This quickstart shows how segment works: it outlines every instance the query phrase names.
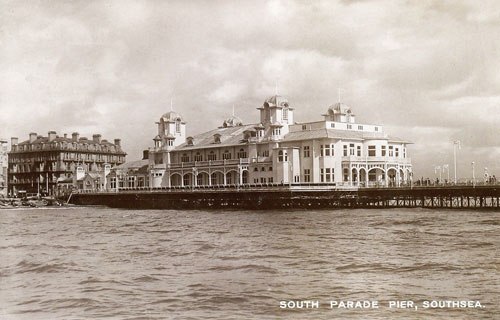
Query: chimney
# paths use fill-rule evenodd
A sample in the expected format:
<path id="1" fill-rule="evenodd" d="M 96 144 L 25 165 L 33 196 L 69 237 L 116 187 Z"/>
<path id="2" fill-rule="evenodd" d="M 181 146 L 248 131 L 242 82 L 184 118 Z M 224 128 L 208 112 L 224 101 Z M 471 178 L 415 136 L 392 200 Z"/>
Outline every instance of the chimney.
<path id="1" fill-rule="evenodd" d="M 93 137 L 93 141 L 97 143 L 101 143 L 101 135 L 99 134 L 94 134 Z"/>
<path id="2" fill-rule="evenodd" d="M 147 160 L 149 157 L 149 150 L 143 150 L 143 156 L 142 160 Z"/>
<path id="3" fill-rule="evenodd" d="M 16 137 L 11 137 L 11 146 L 17 145 L 18 143 L 18 138 Z"/>
<path id="4" fill-rule="evenodd" d="M 114 139 L 114 144 L 117 146 L 121 146 L 121 139 Z"/>
<path id="5" fill-rule="evenodd" d="M 72 135 L 72 140 L 74 141 L 78 141 L 79 137 L 79 133 L 77 132 L 73 132 Z"/>
<path id="6" fill-rule="evenodd" d="M 64 137 L 66 140 L 67 136 L 67 135 L 68 134 L 64 133 Z"/>
<path id="7" fill-rule="evenodd" d="M 32 132 L 32 133 L 29 134 L 29 139 L 30 143 L 33 143 L 37 138 L 37 133 Z"/>
<path id="8" fill-rule="evenodd" d="M 49 130 L 48 135 L 49 142 L 51 142 L 56 139 L 56 131 L 50 131 Z"/>

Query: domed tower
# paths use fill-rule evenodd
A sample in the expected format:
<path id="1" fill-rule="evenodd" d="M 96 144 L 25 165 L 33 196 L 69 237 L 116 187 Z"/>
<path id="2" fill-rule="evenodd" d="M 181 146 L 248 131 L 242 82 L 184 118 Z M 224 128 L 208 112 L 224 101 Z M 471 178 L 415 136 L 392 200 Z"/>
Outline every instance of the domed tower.
<path id="1" fill-rule="evenodd" d="M 186 141 L 186 129 L 185 127 L 186 123 L 183 119 L 181 115 L 174 111 L 170 111 L 162 115 L 159 122 L 157 122 L 158 126 L 158 136 L 154 138 L 156 139 L 157 142 L 158 137 L 161 139 L 160 147 L 170 150 L 183 143 Z"/>
<path id="2" fill-rule="evenodd" d="M 351 123 L 355 123 L 355 116 L 352 112 L 350 108 L 350 107 L 343 103 L 339 102 L 333 105 L 332 105 L 328 108 L 327 113 L 322 116 L 324 116 L 326 121 L 342 122 Z"/>
<path id="3" fill-rule="evenodd" d="M 224 121 L 221 127 L 222 128 L 231 127 L 242 126 L 243 124 L 242 120 L 238 117 L 233 115 L 226 119 Z"/>
<path id="4" fill-rule="evenodd" d="M 271 127 L 271 132 L 272 136 L 276 139 L 280 139 L 281 137 L 289 132 L 289 125 L 293 123 L 293 108 L 289 104 L 288 99 L 279 95 L 275 95 L 268 98 L 264 101 L 263 105 L 257 108 L 260 112 L 260 122 L 267 128 Z"/>

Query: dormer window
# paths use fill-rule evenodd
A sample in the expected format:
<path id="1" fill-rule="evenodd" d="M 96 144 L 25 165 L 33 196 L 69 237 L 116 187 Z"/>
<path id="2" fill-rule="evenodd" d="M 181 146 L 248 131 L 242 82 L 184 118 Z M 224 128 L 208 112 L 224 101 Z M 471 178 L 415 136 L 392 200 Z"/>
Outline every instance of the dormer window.
<path id="1" fill-rule="evenodd" d="M 194 141 L 193 137 L 189 137 L 185 140 L 187 140 L 187 145 L 192 146 L 194 145 Z"/>
<path id="2" fill-rule="evenodd" d="M 221 135 L 219 134 L 215 134 L 214 137 L 214 143 L 221 143 Z"/>

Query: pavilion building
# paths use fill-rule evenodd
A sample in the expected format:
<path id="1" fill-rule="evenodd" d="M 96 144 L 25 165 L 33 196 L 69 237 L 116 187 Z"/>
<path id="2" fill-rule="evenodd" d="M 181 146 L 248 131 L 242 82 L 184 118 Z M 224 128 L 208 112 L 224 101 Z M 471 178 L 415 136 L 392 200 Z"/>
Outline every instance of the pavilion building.
<path id="1" fill-rule="evenodd" d="M 398 186 L 410 183 L 412 176 L 412 166 L 407 149 L 409 141 L 388 135 L 381 125 L 356 123 L 354 114 L 346 104 L 339 102 L 329 107 L 321 120 L 301 123 L 295 122 L 294 109 L 284 96 L 274 95 L 265 100 L 263 104 L 257 108 L 259 112 L 259 121 L 252 124 L 243 124 L 240 118 L 233 115 L 225 120 L 218 128 L 191 136 L 186 136 L 186 122 L 180 114 L 173 111 L 165 113 L 157 123 L 158 133 L 154 138 L 154 147 L 149 149 L 148 159 L 149 165 L 149 187 L 234 185 L 279 183 L 286 184 L 317 184 L 343 186 Z"/>

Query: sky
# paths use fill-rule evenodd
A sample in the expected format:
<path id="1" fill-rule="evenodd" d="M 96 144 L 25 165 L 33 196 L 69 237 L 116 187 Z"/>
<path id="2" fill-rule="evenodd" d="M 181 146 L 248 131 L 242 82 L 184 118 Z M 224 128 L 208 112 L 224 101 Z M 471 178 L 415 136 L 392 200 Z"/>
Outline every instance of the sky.
<path id="1" fill-rule="evenodd" d="M 143 150 L 151 146 L 157 130 L 155 123 L 172 106 L 187 121 L 187 134 L 192 135 L 218 127 L 233 111 L 246 123 L 258 122 L 258 106 L 278 88 L 279 94 L 286 96 L 295 111 L 295 121 L 319 120 L 328 107 L 338 101 L 338 88 L 341 88 L 341 100 L 352 108 L 358 122 L 382 124 L 389 134 L 412 141 L 409 151 L 416 177 L 436 177 L 434 166 L 448 164 L 453 178 L 453 141 L 460 140 L 463 147 L 457 151 L 458 178 L 471 177 L 473 160 L 477 177 L 481 177 L 486 167 L 489 174 L 500 174 L 500 1 L 469 1 L 394 1 L 390 0 L 358 1 L 160 1 L 106 0 L 42 1 L 2 0 L 0 7 L 0 136 L 9 139 L 13 135 L 25 140 L 30 132 L 46 135 L 51 129 L 60 134 L 78 131 L 83 137 L 99 132 L 106 139 L 121 138 L 128 160 L 140 159 Z"/>

